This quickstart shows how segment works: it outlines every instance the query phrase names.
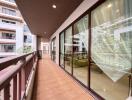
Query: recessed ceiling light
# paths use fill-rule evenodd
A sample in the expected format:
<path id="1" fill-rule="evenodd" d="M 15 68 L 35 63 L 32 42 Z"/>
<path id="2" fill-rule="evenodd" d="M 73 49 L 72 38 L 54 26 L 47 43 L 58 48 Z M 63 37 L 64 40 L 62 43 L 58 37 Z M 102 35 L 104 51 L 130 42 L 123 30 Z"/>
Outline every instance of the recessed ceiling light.
<path id="1" fill-rule="evenodd" d="M 54 8 L 56 8 L 56 5 L 54 4 L 51 6 Z"/>

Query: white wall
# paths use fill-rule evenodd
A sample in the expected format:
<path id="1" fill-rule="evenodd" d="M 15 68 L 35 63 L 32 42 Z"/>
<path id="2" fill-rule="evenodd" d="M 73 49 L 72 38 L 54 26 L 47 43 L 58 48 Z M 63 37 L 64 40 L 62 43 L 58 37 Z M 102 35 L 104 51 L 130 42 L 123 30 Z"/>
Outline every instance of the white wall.
<path id="1" fill-rule="evenodd" d="M 32 35 L 32 46 L 34 51 L 38 50 L 37 49 L 37 39 L 36 35 Z"/>
<path id="2" fill-rule="evenodd" d="M 75 20 L 87 10 L 94 4 L 99 0 L 84 0 L 76 9 L 67 19 L 56 31 L 52 36 L 51 35 L 50 42 L 56 35 L 56 63 L 59 64 L 59 33 L 62 31 Z"/>
<path id="3" fill-rule="evenodd" d="M 37 37 L 37 50 L 42 50 L 41 45 L 41 37 Z"/>
<path id="4" fill-rule="evenodd" d="M 20 49 L 21 51 L 23 48 L 23 24 L 19 23 L 19 24 L 16 29 L 16 50 L 18 53 Z"/>

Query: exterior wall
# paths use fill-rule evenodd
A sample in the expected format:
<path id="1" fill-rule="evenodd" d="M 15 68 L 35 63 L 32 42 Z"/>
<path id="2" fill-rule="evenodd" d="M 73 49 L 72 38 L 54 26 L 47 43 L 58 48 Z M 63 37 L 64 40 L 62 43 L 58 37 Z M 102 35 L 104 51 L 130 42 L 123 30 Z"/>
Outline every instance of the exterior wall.
<path id="1" fill-rule="evenodd" d="M 59 33 L 63 30 L 75 20 L 87 10 L 94 4 L 99 0 L 84 0 L 76 9 L 67 19 L 56 31 L 52 36 L 51 35 L 50 42 L 56 35 L 56 52 L 57 50 L 56 55 L 56 63 L 59 64 Z"/>
<path id="2" fill-rule="evenodd" d="M 11 8 L 3 6 L 0 6 L 0 13 L 2 13 L 2 8 L 6 8 L 9 9 L 17 11 L 16 12 L 16 16 L 21 17 L 21 15 L 19 11 L 20 10 L 18 10 Z"/>
<path id="3" fill-rule="evenodd" d="M 41 37 L 37 37 L 37 50 L 42 50 L 41 41 Z"/>
<path id="4" fill-rule="evenodd" d="M 43 54 L 48 53 L 49 53 L 49 42 L 45 42 L 41 44 L 41 49 L 42 47 Z"/>
<path id="5" fill-rule="evenodd" d="M 16 29 L 16 52 L 19 52 L 19 49 L 23 48 L 23 24 L 20 23 Z"/>
<path id="6" fill-rule="evenodd" d="M 20 54 L 24 52 L 24 46 L 31 46 L 32 50 L 35 51 L 36 51 L 37 47 L 36 46 L 37 40 L 36 35 L 32 35 L 30 31 L 26 33 L 24 31 L 24 25 L 26 25 L 26 24 L 23 19 L 20 12 L 17 8 L 16 4 L 14 3 L 3 0 L 2 0 L 0 5 L 0 36 L 3 30 L 6 32 L 11 32 L 13 31 L 15 35 L 16 33 L 16 38 L 15 40 L 9 39 L 2 39 L 1 37 L 0 42 L 1 44 L 7 42 L 5 43 L 10 43 L 8 44 L 12 43 L 15 44 L 16 50 L 13 52 L 1 52 L 0 50 L 0 56 L 7 56 L 11 55 Z M 9 15 L 2 12 L 2 8 L 6 8 L 8 9 L 15 10 L 16 12 L 16 16 L 14 15 Z M 28 34 L 26 35 L 31 36 L 32 42 L 30 43 L 24 43 L 24 34 Z M 11 22 L 15 22 L 17 24 L 14 24 L 2 22 L 2 20 L 11 21 Z M 6 6 L 5 4 L 6 2 Z"/>
<path id="7" fill-rule="evenodd" d="M 34 51 L 38 50 L 37 49 L 37 39 L 36 35 L 32 35 L 32 46 Z"/>

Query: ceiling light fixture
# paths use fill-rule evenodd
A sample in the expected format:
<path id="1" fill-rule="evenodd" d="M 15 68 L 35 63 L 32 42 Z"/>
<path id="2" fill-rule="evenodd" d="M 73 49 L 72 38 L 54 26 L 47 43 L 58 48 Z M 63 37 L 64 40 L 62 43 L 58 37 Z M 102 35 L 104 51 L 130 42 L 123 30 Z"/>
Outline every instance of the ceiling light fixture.
<path id="1" fill-rule="evenodd" d="M 56 5 L 54 4 L 51 6 L 54 8 L 56 8 Z"/>

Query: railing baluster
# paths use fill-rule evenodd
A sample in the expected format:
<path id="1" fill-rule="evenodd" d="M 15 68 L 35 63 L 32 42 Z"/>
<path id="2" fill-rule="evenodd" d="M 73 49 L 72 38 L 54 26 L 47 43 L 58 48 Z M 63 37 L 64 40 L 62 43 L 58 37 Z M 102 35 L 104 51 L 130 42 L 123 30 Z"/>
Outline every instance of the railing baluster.
<path id="1" fill-rule="evenodd" d="M 21 70 L 19 73 L 19 98 L 18 96 L 19 100 L 21 100 Z"/>
<path id="2" fill-rule="evenodd" d="M 4 100 L 10 100 L 10 83 L 9 83 L 5 86 L 4 91 Z"/>
<path id="3" fill-rule="evenodd" d="M 22 84 L 21 83 L 22 87 L 21 86 L 22 93 L 22 97 L 25 97 L 26 85 L 26 78 L 25 67 L 26 59 L 24 58 L 23 57 L 22 61 L 24 65 L 23 66 L 21 70 L 21 76 L 22 74 L 21 78 L 22 77 L 21 82 Z"/>
<path id="4" fill-rule="evenodd" d="M 11 59 L 8 58 L 7 61 L 5 58 L 4 60 L 0 62 L 0 66 L 5 66 L 1 68 L 0 71 L 6 69 L 4 68 L 12 67 L 10 66 L 14 67 L 10 70 L 8 71 L 10 72 L 5 75 L 3 75 L 3 78 L 0 78 L 1 83 L 0 84 L 0 93 L 2 89 L 3 91 L 3 96 L 2 100 L 19 100 L 26 99 L 26 88 L 28 92 L 29 92 L 28 88 L 25 86 L 31 86 L 29 85 L 30 81 L 29 83 L 30 80 L 28 80 L 30 75 L 32 71 L 33 65 L 35 64 L 36 66 L 36 53 L 34 53 L 36 52 L 32 53 L 16 57 L 15 57 Z M 11 83 L 11 87 L 10 85 Z"/>
<path id="5" fill-rule="evenodd" d="M 14 76 L 13 81 L 13 100 L 17 100 L 17 76 L 18 75 Z"/>
<path id="6" fill-rule="evenodd" d="M 22 81 L 21 82 L 22 84 L 21 84 L 22 85 L 22 93 L 24 93 L 25 90 L 26 80 L 25 80 L 25 69 L 24 68 L 22 68 L 21 73 L 22 74 Z M 23 95 L 23 94 L 22 95 Z"/>

